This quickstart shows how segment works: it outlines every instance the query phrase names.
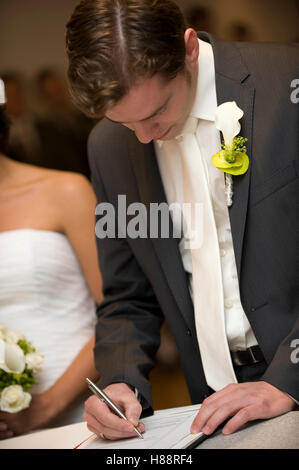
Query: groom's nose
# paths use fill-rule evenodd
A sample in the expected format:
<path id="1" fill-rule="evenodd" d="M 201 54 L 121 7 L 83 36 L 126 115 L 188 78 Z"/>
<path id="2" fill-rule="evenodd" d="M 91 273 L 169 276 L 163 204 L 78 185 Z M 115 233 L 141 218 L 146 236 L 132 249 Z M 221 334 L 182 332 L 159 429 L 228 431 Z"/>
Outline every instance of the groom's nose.
<path id="1" fill-rule="evenodd" d="M 135 132 L 135 134 L 137 138 L 141 143 L 146 144 L 150 143 L 153 139 L 156 139 L 159 135 L 159 131 L 160 127 L 158 123 L 145 123 L 139 122 L 129 127 Z"/>

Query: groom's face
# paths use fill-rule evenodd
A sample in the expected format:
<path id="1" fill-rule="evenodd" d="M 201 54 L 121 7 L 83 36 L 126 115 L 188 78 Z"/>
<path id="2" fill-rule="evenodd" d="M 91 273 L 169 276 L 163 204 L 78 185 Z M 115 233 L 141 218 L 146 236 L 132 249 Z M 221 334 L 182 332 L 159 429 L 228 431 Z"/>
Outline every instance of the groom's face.
<path id="1" fill-rule="evenodd" d="M 184 124 L 190 112 L 193 103 L 194 95 L 194 89 L 192 75 L 189 71 L 180 74 L 172 80 L 167 80 L 158 74 L 155 75 L 151 78 L 141 81 L 140 84 L 134 86 L 127 95 L 123 98 L 112 108 L 106 112 L 106 117 L 113 121 L 119 122 L 130 129 L 134 131 L 137 137 L 140 142 L 146 144 L 153 140 L 169 140 L 178 135 Z"/>

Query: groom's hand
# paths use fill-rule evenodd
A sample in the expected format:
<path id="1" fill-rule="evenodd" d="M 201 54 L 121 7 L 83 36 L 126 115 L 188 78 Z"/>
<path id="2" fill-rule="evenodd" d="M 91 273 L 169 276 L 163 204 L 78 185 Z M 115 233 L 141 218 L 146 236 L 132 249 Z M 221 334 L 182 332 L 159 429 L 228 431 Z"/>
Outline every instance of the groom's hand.
<path id="1" fill-rule="evenodd" d="M 85 402 L 85 411 L 82 418 L 87 422 L 88 429 L 99 436 L 106 439 L 113 440 L 137 436 L 133 429 L 133 425 L 137 427 L 140 432 L 144 432 L 145 428 L 143 423 L 139 423 L 139 418 L 141 414 L 142 408 L 135 394 L 127 384 L 123 383 L 115 383 L 106 387 L 104 391 L 111 400 L 118 406 L 128 419 L 127 421 L 119 417 L 112 412 L 108 406 L 97 397 L 93 395 Z"/>
<path id="2" fill-rule="evenodd" d="M 236 384 L 231 384 L 219 391 L 213 394 L 203 401 L 202 405 L 191 427 L 191 433 L 202 432 L 209 435 L 214 432 L 216 428 L 229 418 L 232 417 L 226 424 L 222 430 L 223 434 L 228 434 L 232 433 L 248 422 L 254 420 L 272 418 L 290 411 L 296 408 L 296 403 L 288 396 L 283 392 L 266 382 L 255 382 Z"/>

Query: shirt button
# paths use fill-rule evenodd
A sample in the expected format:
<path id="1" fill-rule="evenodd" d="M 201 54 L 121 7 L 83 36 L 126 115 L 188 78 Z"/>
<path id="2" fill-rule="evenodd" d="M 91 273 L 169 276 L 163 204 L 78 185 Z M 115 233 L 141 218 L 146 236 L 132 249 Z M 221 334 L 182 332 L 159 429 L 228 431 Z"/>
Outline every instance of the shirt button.
<path id="1" fill-rule="evenodd" d="M 226 250 L 222 249 L 220 251 L 220 256 L 223 257 L 226 255 Z"/>
<path id="2" fill-rule="evenodd" d="M 225 305 L 224 303 L 225 308 L 229 309 L 233 307 L 233 301 L 229 299 L 228 299 L 226 300 L 225 301 Z"/>

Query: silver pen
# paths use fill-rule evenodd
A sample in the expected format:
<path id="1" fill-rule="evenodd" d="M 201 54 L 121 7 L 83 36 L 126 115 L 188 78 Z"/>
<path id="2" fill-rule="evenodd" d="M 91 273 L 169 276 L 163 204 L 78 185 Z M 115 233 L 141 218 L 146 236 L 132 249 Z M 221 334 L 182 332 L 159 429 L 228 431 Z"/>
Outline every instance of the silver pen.
<path id="1" fill-rule="evenodd" d="M 122 413 L 122 412 L 108 396 L 91 381 L 90 379 L 86 378 L 86 381 L 90 389 L 100 400 L 108 405 L 112 411 L 113 411 L 119 416 L 124 419 L 128 421 L 127 417 Z M 144 439 L 144 437 L 143 436 L 135 426 L 133 426 L 133 428 L 135 432 L 140 438 Z"/>

